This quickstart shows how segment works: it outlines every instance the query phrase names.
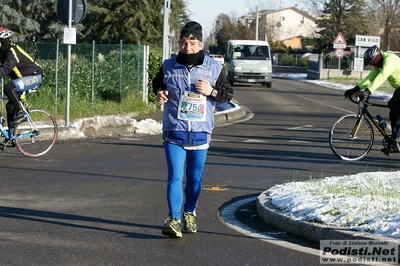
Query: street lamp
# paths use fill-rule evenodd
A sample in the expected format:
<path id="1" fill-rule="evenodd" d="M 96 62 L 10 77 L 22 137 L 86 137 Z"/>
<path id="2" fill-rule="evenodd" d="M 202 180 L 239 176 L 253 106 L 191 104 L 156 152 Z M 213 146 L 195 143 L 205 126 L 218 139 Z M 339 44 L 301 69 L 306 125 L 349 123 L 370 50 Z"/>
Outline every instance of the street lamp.
<path id="1" fill-rule="evenodd" d="M 258 40 L 259 23 L 259 9 L 257 5 L 256 10 L 256 23 L 255 36 L 255 40 Z M 246 6 L 245 10 L 246 14 L 248 12 L 248 8 Z M 252 13 L 251 17 L 253 17 L 253 14 L 255 13 Z"/>
<path id="2" fill-rule="evenodd" d="M 255 39 L 257 42 L 258 38 L 258 30 L 259 26 L 258 28 L 259 20 L 259 10 L 257 5 L 256 14 L 256 34 Z"/>

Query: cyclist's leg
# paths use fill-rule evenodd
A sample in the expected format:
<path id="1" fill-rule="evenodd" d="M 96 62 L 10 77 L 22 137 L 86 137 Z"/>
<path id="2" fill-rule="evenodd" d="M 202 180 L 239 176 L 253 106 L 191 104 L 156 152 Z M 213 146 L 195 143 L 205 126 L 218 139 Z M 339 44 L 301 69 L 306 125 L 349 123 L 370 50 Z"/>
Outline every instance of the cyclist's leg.
<path id="1" fill-rule="evenodd" d="M 22 108 L 20 104 L 19 97 L 16 88 L 15 84 L 12 82 L 8 82 L 4 87 L 4 92 L 9 100 L 9 101 L 6 106 L 7 112 L 7 121 L 9 125 L 11 121 L 13 121 L 15 114 L 15 110 L 20 111 Z"/>
<path id="2" fill-rule="evenodd" d="M 385 153 L 387 156 L 391 152 L 396 151 L 397 147 L 396 141 L 397 135 L 397 122 L 399 118 L 400 112 L 400 91 L 398 88 L 393 94 L 392 98 L 388 101 L 388 106 L 390 109 L 389 114 L 391 129 L 392 130 L 391 135 L 391 140 L 388 144 L 388 146 L 380 150 Z"/>
<path id="3" fill-rule="evenodd" d="M 391 109 L 389 113 L 389 116 L 392 130 L 392 134 L 397 133 L 395 132 L 396 128 L 397 122 L 399 118 L 400 113 L 397 111 L 393 109 Z"/>
<path id="4" fill-rule="evenodd" d="M 13 104 L 9 101 L 8 101 L 6 105 L 7 117 L 7 124 L 10 125 L 10 122 L 13 121 L 14 118 L 16 113 L 16 109 Z"/>
<path id="5" fill-rule="evenodd" d="M 13 104 L 17 110 L 19 112 L 15 112 L 18 114 L 14 119 L 14 121 L 10 123 L 13 124 L 18 124 L 22 122 L 25 118 L 25 114 L 21 113 L 22 107 L 20 104 L 20 99 L 19 95 L 24 91 L 28 91 L 37 87 L 41 84 L 42 78 L 42 74 L 37 74 L 39 75 L 28 76 L 19 78 L 12 81 L 15 87 L 15 90 L 12 90 L 13 94 L 13 99 L 9 98 L 9 99 Z"/>
<path id="6" fill-rule="evenodd" d="M 393 135 L 397 121 L 399 117 L 400 111 L 400 89 L 397 89 L 393 94 L 392 98 L 388 101 L 388 106 L 390 109 L 389 116 Z"/>

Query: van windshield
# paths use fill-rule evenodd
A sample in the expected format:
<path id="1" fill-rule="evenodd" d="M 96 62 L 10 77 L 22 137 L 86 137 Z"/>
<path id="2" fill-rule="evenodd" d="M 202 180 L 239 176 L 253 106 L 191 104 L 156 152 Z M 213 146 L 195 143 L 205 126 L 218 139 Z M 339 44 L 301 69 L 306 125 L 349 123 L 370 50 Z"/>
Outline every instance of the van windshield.
<path id="1" fill-rule="evenodd" d="M 269 60 L 270 56 L 268 46 L 248 45 L 235 45 L 232 47 L 231 54 L 231 58 L 234 59 L 259 60 Z"/>

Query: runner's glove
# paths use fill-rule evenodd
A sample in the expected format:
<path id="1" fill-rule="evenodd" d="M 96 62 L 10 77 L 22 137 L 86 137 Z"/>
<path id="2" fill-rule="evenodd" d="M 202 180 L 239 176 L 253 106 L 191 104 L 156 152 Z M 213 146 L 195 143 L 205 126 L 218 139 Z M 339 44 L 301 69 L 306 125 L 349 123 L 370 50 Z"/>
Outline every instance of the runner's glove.
<path id="1" fill-rule="evenodd" d="M 344 94 L 345 98 L 347 98 L 360 91 L 360 87 L 359 86 L 355 86 L 354 88 L 347 90 L 346 90 Z"/>

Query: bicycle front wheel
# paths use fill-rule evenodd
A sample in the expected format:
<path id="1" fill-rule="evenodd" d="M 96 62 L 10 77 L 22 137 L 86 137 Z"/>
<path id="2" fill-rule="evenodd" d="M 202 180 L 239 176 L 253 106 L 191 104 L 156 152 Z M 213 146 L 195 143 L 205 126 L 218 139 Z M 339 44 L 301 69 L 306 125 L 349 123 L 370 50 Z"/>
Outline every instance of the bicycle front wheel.
<path id="1" fill-rule="evenodd" d="M 21 153 L 29 157 L 35 157 L 40 156 L 48 152 L 54 144 L 57 138 L 58 130 L 56 121 L 50 112 L 44 109 L 39 108 L 29 109 L 29 115 L 31 119 L 28 119 L 17 126 L 16 126 L 14 134 L 16 138 L 15 142 L 16 146 Z"/>
<path id="2" fill-rule="evenodd" d="M 329 136 L 329 140 L 330 146 L 335 155 L 343 160 L 350 161 L 354 161 L 362 159 L 371 149 L 373 144 L 374 138 L 374 132 L 370 122 L 363 116 L 360 120 L 358 114 L 348 114 L 341 117 L 332 125 Z"/>

